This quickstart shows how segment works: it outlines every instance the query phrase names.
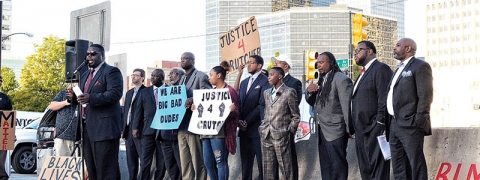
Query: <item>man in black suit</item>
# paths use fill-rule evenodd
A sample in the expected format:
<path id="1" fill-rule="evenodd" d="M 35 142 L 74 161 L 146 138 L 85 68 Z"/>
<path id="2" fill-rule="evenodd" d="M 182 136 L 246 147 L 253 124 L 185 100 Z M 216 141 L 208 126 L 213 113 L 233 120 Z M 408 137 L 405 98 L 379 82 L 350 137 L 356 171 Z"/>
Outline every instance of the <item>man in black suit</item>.
<path id="1" fill-rule="evenodd" d="M 193 102 L 193 90 L 198 89 L 212 89 L 208 76 L 195 68 L 195 57 L 193 53 L 189 52 L 184 52 L 181 57 L 181 67 L 186 71 L 185 77 L 180 83 L 185 85 L 187 92 L 186 111 L 178 131 L 178 139 L 181 163 L 182 179 L 207 180 L 207 173 L 204 164 L 202 147 L 202 143 L 200 140 L 200 136 L 189 132 L 188 128 L 192 114 L 190 107 Z"/>
<path id="2" fill-rule="evenodd" d="M 141 142 L 141 137 L 138 133 L 138 124 L 139 119 L 134 119 L 136 110 L 135 105 L 137 101 L 137 96 L 141 90 L 145 88 L 143 84 L 145 77 L 145 70 L 136 68 L 133 72 L 131 76 L 134 87 L 128 91 L 127 90 L 124 106 L 123 126 L 123 130 L 122 137 L 125 141 L 129 178 L 131 180 L 136 180 L 139 168 L 139 159 L 141 156 L 142 149 Z M 136 127 L 132 126 L 136 124 Z"/>
<path id="3" fill-rule="evenodd" d="M 302 96 L 302 85 L 301 81 L 294 77 L 289 74 L 289 70 L 291 69 L 293 65 L 292 61 L 288 56 L 284 55 L 280 55 L 277 59 L 276 57 L 271 58 L 275 60 L 275 66 L 280 67 L 284 70 L 285 74 L 284 79 L 283 77 L 283 82 L 287 87 L 294 88 L 296 92 L 297 98 L 297 106 L 300 104 Z M 293 172 L 292 172 L 294 180 L 298 180 L 298 163 L 296 150 L 295 141 L 295 133 L 291 133 L 290 135 L 291 155 L 292 162 Z M 278 176 L 278 173 L 275 174 Z"/>
<path id="4" fill-rule="evenodd" d="M 265 99 L 264 101 L 263 92 L 272 86 L 268 83 L 268 78 L 261 73 L 261 70 L 264 63 L 263 58 L 257 55 L 252 55 L 247 62 L 247 70 L 252 75 L 241 82 L 239 91 L 240 101 L 240 109 L 239 124 L 240 130 L 238 135 L 240 138 L 240 149 L 242 168 L 242 180 L 251 180 L 253 171 L 254 158 L 257 157 L 257 166 L 259 170 L 259 180 L 263 179 L 262 157 L 259 132 L 258 129 L 264 117 Z"/>
<path id="5" fill-rule="evenodd" d="M 73 93 L 68 91 L 67 95 L 75 105 L 78 103 L 82 104 L 82 109 L 81 113 L 83 121 L 83 153 L 90 180 L 115 179 L 120 179 L 120 174 L 118 161 L 119 145 L 119 140 L 121 136 L 121 111 L 119 102 L 122 96 L 123 84 L 122 74 L 118 68 L 108 65 L 105 61 L 105 52 L 103 46 L 97 44 L 93 44 L 88 48 L 86 59 L 88 62 L 89 70 L 82 74 L 80 82 L 80 88 L 83 93 L 75 98 Z"/>
<path id="6" fill-rule="evenodd" d="M 138 129 L 133 129 L 134 133 L 136 131 L 141 137 L 142 150 L 141 157 L 140 165 L 141 169 L 140 179 L 145 180 L 150 180 L 152 176 L 150 171 L 151 171 L 152 160 L 155 154 L 156 160 L 154 178 L 160 180 L 164 177 L 166 170 L 163 155 L 161 148 L 160 142 L 156 140 L 157 130 L 150 127 L 155 116 L 157 108 L 159 88 L 164 86 L 164 71 L 161 69 L 155 69 L 151 74 L 151 78 L 152 86 L 148 87 L 141 91 L 138 98 L 138 101 L 135 105 L 136 112 L 134 115 L 134 127 L 138 127 Z M 136 124 L 138 121 L 139 125 Z"/>
<path id="7" fill-rule="evenodd" d="M 165 165 L 168 173 L 171 180 L 180 180 L 182 177 L 180 156 L 178 142 L 178 130 L 159 130 L 160 135 L 159 139 L 161 139 L 161 145 L 165 162 Z M 185 76 L 185 72 L 183 69 L 176 67 L 171 70 L 169 75 L 170 77 L 170 85 L 175 86 L 179 85 Z"/>
<path id="8" fill-rule="evenodd" d="M 393 171 L 395 179 L 402 179 L 421 180 L 428 179 L 426 160 L 423 152 L 424 146 L 424 136 L 431 135 L 430 108 L 433 98 L 433 83 L 432 70 L 430 66 L 427 62 L 414 58 L 417 46 L 413 39 L 403 38 L 398 41 L 394 48 L 394 58 L 401 61 L 388 87 L 387 104 L 387 108 L 388 112 L 392 117 L 389 128 L 389 137 L 391 150 Z"/>
<path id="9" fill-rule="evenodd" d="M 356 64 L 363 67 L 355 83 L 352 98 L 352 119 L 355 132 L 356 152 L 361 176 L 363 180 L 386 180 L 390 179 L 390 160 L 385 161 L 382 154 L 377 137 L 385 133 L 386 127 L 385 125 L 386 121 L 385 112 L 386 108 L 387 88 L 389 82 L 392 75 L 392 71 L 389 66 L 381 62 L 376 59 L 376 48 L 372 42 L 368 41 L 359 42 L 355 51 Z"/>

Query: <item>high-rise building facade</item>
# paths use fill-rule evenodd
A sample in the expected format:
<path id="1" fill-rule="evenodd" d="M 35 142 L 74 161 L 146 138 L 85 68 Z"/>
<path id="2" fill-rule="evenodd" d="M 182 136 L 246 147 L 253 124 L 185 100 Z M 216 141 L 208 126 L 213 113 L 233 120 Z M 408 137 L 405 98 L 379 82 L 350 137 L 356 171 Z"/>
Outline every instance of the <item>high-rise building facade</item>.
<path id="1" fill-rule="evenodd" d="M 480 68 L 480 8 L 480 0 L 429 0 L 426 7 L 427 47 L 426 61 L 432 66 L 434 81 L 434 99 L 432 104 L 431 113 L 432 125 L 438 127 L 459 127 L 480 126 L 480 83 L 480 76 L 478 72 Z"/>
<path id="2" fill-rule="evenodd" d="M 320 53 L 326 51 L 332 52 L 335 56 L 337 60 L 344 59 L 350 59 L 351 30 L 350 28 L 351 16 L 350 9 L 344 5 L 324 7 L 312 7 L 298 8 L 294 7 L 282 12 L 265 15 L 256 16 L 260 34 L 261 41 L 262 55 L 265 60 L 269 60 L 276 52 L 289 55 L 293 61 L 293 66 L 289 73 L 293 76 L 301 80 L 305 73 L 304 54 L 306 50 L 313 50 Z M 379 60 L 392 66 L 397 63 L 392 56 L 393 46 L 397 39 L 396 23 L 393 19 L 375 16 L 365 16 L 370 23 L 365 29 L 368 33 L 368 40 L 372 41 L 377 47 L 377 56 Z"/>
<path id="3" fill-rule="evenodd" d="M 2 22 L 1 33 L 2 41 L 1 46 L 1 50 L 8 52 L 10 49 L 11 43 L 9 38 L 4 40 L 3 41 L 3 37 L 5 37 L 11 33 L 12 20 L 11 22 L 12 14 L 12 4 L 11 0 L 3 0 Z"/>
<path id="4" fill-rule="evenodd" d="M 345 4 L 350 7 L 359 8 L 357 9 L 362 9 L 364 14 L 380 15 L 381 16 L 393 18 L 397 21 L 398 29 L 398 39 L 405 37 L 405 15 L 404 11 L 405 7 L 405 1 L 397 1 L 375 0 L 336 0 L 336 4 Z"/>
<path id="5" fill-rule="evenodd" d="M 230 29 L 238 25 L 238 20 L 242 18 L 280 11 L 293 7 L 299 7 L 310 6 L 321 0 L 206 0 L 206 69 L 208 70 L 219 64 L 221 57 L 219 45 L 219 36 L 226 32 Z"/>

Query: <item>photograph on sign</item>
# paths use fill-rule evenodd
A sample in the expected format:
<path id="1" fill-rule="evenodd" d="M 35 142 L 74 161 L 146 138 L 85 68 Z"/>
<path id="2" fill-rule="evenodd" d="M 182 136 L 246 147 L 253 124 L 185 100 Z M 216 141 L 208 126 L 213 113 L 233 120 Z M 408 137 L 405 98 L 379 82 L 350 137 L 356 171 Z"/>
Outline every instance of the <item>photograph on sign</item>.
<path id="1" fill-rule="evenodd" d="M 78 180 L 82 179 L 82 157 L 56 156 L 48 156 L 45 160 L 41 169 L 40 172 L 37 172 L 39 180 L 68 179 L 78 179 Z M 86 167 L 85 170 L 86 172 Z"/>
<path id="2" fill-rule="evenodd" d="M 193 103 L 195 107 L 193 111 L 188 130 L 193 133 L 203 135 L 217 135 L 221 129 L 226 119 L 230 113 L 230 106 L 232 105 L 232 101 L 228 87 L 221 89 L 211 89 L 193 90 Z"/>
<path id="3" fill-rule="evenodd" d="M 1 117 L 2 132 L 1 150 L 14 150 L 15 139 L 16 119 L 16 111 L 1 111 L 0 109 Z"/>
<path id="4" fill-rule="evenodd" d="M 150 127 L 154 129 L 161 129 L 165 130 L 174 129 L 178 129 L 182 120 L 186 110 L 185 105 L 187 98 L 186 89 L 184 84 L 179 86 L 175 86 L 163 87 L 158 88 L 158 101 L 156 107 L 156 112 L 154 118 Z"/>
<path id="5" fill-rule="evenodd" d="M 221 56 L 222 61 L 227 61 L 230 65 L 232 67 L 232 71 L 228 72 L 231 73 L 236 72 L 238 69 L 240 64 L 246 64 L 250 55 L 261 55 L 260 40 L 258 25 L 254 15 L 248 19 L 239 25 L 229 30 L 224 34 L 219 37 L 219 41 Z"/>

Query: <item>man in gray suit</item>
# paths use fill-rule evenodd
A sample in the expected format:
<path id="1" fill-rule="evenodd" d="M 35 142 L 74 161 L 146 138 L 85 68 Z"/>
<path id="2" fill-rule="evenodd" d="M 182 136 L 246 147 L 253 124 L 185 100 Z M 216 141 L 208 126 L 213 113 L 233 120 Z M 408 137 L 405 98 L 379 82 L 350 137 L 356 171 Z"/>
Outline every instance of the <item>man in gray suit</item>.
<path id="1" fill-rule="evenodd" d="M 186 72 L 185 76 L 186 76 L 182 84 L 185 84 L 187 92 L 186 111 L 183 119 L 180 125 L 178 133 L 178 141 L 179 145 L 182 175 L 182 179 L 187 180 L 185 179 L 206 180 L 207 176 L 206 170 L 204 163 L 202 149 L 202 144 L 199 135 L 194 134 L 189 132 L 188 128 L 192 114 L 192 112 L 190 108 L 193 102 L 193 89 L 212 89 L 208 76 L 204 73 L 195 69 L 195 57 L 193 53 L 189 52 L 184 52 L 181 57 L 181 66 Z"/>
<path id="2" fill-rule="evenodd" d="M 376 59 L 376 47 L 372 42 L 368 41 L 359 42 L 355 51 L 355 59 L 357 64 L 363 67 L 355 83 L 352 98 L 352 119 L 355 132 L 356 152 L 361 176 L 363 180 L 390 180 L 390 160 L 384 160 L 377 138 L 377 137 L 385 133 L 386 127 L 385 125 L 386 119 L 385 115 L 386 109 L 387 87 L 392 75 L 392 71 L 389 66 L 381 62 Z"/>
<path id="3" fill-rule="evenodd" d="M 393 171 L 395 179 L 404 179 L 421 180 L 428 179 L 426 162 L 423 150 L 424 142 L 424 136 L 431 135 L 430 108 L 433 98 L 433 83 L 432 70 L 429 64 L 426 62 L 415 58 L 416 44 L 412 39 L 406 38 L 399 40 L 394 48 L 394 58 L 401 61 L 400 65 L 388 86 L 387 105 L 388 112 L 392 117 L 389 128 L 389 137 L 391 150 Z"/>
<path id="4" fill-rule="evenodd" d="M 306 99 L 309 104 L 314 107 L 314 117 L 319 125 L 318 131 L 319 141 L 319 154 L 322 178 L 324 180 L 346 180 L 348 176 L 348 163 L 346 157 L 346 150 L 349 136 L 354 133 L 350 117 L 350 103 L 353 85 L 350 78 L 340 71 L 340 69 L 333 54 L 329 52 L 322 52 L 317 59 L 317 68 L 321 76 L 317 84 L 313 84 L 313 79 L 307 89 Z"/>

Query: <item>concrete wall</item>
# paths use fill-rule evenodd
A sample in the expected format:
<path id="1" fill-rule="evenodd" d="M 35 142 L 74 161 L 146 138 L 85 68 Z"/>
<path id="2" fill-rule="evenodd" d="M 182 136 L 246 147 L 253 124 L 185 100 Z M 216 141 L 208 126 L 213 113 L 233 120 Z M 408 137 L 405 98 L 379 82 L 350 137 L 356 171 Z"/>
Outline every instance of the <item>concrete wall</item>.
<path id="1" fill-rule="evenodd" d="M 445 162 L 461 162 L 480 163 L 480 127 L 476 127 L 474 128 L 437 128 L 433 129 L 433 135 L 425 138 L 424 149 L 428 168 L 429 179 L 434 179 L 439 167 L 440 163 Z M 303 180 L 316 179 L 321 179 L 321 178 L 317 146 L 318 138 L 316 134 L 310 136 L 310 140 L 296 143 L 300 172 L 299 179 Z M 354 140 L 350 139 L 348 144 L 347 153 L 347 159 L 349 163 L 349 180 L 356 180 L 360 179 L 358 165 L 356 157 Z M 229 155 L 230 179 L 241 179 L 241 170 L 240 151 L 237 146 L 237 155 Z M 128 177 L 126 167 L 126 163 L 124 151 L 121 151 L 120 160 L 120 164 L 122 172 L 122 179 Z M 254 179 L 258 179 L 258 169 L 256 165 L 254 165 Z"/>

